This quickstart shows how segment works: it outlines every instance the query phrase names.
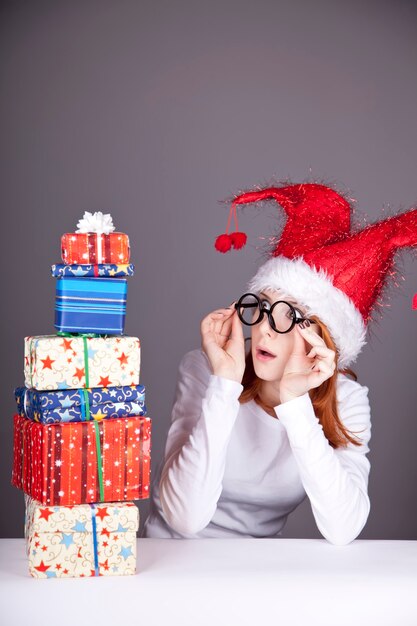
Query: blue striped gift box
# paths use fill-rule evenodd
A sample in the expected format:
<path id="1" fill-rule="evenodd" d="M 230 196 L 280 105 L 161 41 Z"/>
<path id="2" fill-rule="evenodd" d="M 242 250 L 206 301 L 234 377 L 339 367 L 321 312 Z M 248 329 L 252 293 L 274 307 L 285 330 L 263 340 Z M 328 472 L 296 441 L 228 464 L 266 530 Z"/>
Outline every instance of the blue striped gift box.
<path id="1" fill-rule="evenodd" d="M 119 334 L 123 334 L 125 320 L 127 288 L 127 280 L 122 278 L 86 278 L 67 277 L 57 279 L 55 309 L 55 327 L 58 331 L 76 333 Z"/>

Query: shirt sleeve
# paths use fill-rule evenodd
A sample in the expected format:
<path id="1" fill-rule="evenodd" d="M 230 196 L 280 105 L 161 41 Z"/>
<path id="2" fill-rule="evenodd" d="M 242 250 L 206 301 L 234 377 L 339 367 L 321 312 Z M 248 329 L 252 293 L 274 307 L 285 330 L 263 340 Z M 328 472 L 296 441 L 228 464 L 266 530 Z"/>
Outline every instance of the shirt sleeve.
<path id="1" fill-rule="evenodd" d="M 162 469 L 159 487 L 161 506 L 167 523 L 177 532 L 187 535 L 196 534 L 206 527 L 214 515 L 222 490 L 222 483 L 225 471 L 227 448 L 239 408 L 238 399 L 244 387 L 235 381 L 212 375 L 208 360 L 202 351 L 195 350 L 186 354 L 179 365 L 179 373 L 169 432 L 167 438 L 164 464 Z"/>
<path id="2" fill-rule="evenodd" d="M 327 439 L 316 415 L 308 393 L 275 407 L 276 414 L 286 430 L 292 450 L 298 466 L 302 482 L 309 499 L 317 526 L 322 535 L 330 542 L 337 545 L 346 545 L 357 537 L 366 523 L 370 509 L 370 502 L 368 494 L 368 481 L 370 465 L 366 455 L 369 451 L 371 425 L 368 395 L 370 389 L 346 378 L 345 385 L 348 391 L 338 403 L 338 413 L 341 421 L 346 428 L 359 438 L 362 446 L 356 446 L 350 443 L 345 447 L 334 449 Z"/>

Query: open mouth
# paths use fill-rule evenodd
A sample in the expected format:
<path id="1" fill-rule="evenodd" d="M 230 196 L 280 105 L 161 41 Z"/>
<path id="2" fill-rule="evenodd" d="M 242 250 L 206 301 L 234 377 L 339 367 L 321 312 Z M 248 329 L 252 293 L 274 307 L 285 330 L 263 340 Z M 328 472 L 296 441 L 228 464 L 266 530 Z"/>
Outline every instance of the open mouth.
<path id="1" fill-rule="evenodd" d="M 272 360 L 273 359 L 277 356 L 268 351 L 264 349 L 257 347 L 256 350 L 256 356 L 259 360 L 264 361 Z"/>

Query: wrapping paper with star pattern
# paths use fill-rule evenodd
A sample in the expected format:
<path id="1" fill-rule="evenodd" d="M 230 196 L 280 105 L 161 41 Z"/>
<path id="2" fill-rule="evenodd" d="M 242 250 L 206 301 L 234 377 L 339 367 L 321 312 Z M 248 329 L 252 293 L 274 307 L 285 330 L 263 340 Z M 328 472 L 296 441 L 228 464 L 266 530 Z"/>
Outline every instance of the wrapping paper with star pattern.
<path id="1" fill-rule="evenodd" d="M 15 414 L 14 419 L 14 447 L 12 484 L 44 505 L 75 505 L 87 503 L 146 499 L 149 494 L 151 439 L 151 419 L 147 417 L 120 418 L 98 421 L 41 424 Z"/>
<path id="2" fill-rule="evenodd" d="M 61 278 L 70 276 L 75 277 L 113 277 L 113 278 L 130 276 L 134 276 L 134 264 L 74 264 L 70 265 L 60 264 L 55 264 L 51 266 L 52 276 Z"/>
<path id="3" fill-rule="evenodd" d="M 29 573 L 36 578 L 51 578 L 132 575 L 136 573 L 136 534 L 139 524 L 139 510 L 133 502 L 119 503 L 107 503 L 92 505 L 81 505 L 72 507 L 60 506 L 46 507 L 26 495 L 26 509 L 25 526 L 26 548 L 29 564 Z"/>
<path id="4" fill-rule="evenodd" d="M 92 337 L 48 335 L 25 337 L 25 387 L 42 390 L 69 389 L 139 385 L 140 359 L 140 338 L 127 336 L 117 337 Z"/>
<path id="5" fill-rule="evenodd" d="M 103 419 L 146 415 L 145 394 L 145 387 L 142 385 L 117 387 L 53 391 L 41 391 L 19 387 L 15 389 L 16 402 L 19 415 L 25 416 L 34 421 L 45 423 L 86 421 L 90 419 L 99 420 Z"/>
<path id="6" fill-rule="evenodd" d="M 115 232 L 108 234 L 86 233 L 66 233 L 62 235 L 61 242 L 61 251 L 63 263 L 68 265 L 75 264 L 128 264 L 130 259 L 130 250 L 129 239 L 126 233 Z"/>

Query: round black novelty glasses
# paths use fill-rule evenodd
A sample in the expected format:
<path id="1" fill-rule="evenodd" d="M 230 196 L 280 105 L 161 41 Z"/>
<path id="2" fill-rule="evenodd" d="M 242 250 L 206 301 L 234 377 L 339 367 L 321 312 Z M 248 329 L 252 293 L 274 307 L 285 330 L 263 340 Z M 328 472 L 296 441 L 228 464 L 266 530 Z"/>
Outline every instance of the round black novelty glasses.
<path id="1" fill-rule="evenodd" d="M 261 322 L 266 313 L 270 326 L 276 332 L 282 334 L 290 332 L 295 325 L 305 321 L 310 321 L 310 323 L 317 323 L 312 320 L 304 317 L 298 309 L 286 301 L 279 301 L 275 302 L 271 305 L 267 299 L 260 299 L 257 295 L 250 293 L 246 293 L 239 298 L 235 305 L 239 318 L 245 325 L 252 326 Z"/>

